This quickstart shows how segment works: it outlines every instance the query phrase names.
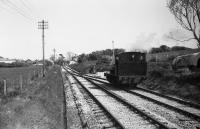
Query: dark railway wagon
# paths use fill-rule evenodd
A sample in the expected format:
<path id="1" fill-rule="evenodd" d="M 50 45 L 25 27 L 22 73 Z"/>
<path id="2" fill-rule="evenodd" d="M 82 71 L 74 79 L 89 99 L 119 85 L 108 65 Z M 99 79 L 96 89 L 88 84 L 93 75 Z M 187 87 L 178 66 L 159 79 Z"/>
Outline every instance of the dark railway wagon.
<path id="1" fill-rule="evenodd" d="M 114 84 L 120 84 L 131 85 L 135 85 L 139 82 L 146 76 L 147 70 L 146 54 L 141 52 L 123 52 L 125 53 L 121 53 L 117 55 L 116 54 L 114 60 L 115 60 L 109 73 L 105 73 L 105 75 L 108 81 Z"/>

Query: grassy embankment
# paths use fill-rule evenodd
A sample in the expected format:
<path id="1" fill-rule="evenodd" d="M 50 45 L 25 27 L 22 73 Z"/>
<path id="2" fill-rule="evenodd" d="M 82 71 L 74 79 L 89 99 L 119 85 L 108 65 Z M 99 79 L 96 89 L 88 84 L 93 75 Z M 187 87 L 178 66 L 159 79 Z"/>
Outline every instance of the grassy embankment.
<path id="1" fill-rule="evenodd" d="M 140 86 L 153 90 L 155 90 L 163 94 L 169 94 L 167 95 L 177 96 L 185 99 L 194 101 L 198 103 L 200 103 L 200 73 L 193 73 L 189 71 L 182 72 L 178 73 L 174 72 L 171 68 L 171 63 L 165 62 L 149 62 L 148 65 L 148 71 L 147 78 L 145 81 L 144 80 Z"/>
<path id="2" fill-rule="evenodd" d="M 53 129 L 51 128 L 62 129 L 63 127 L 63 88 L 63 83 L 59 67 L 51 68 L 47 71 L 46 75 L 44 78 L 39 75 L 41 75 L 41 68 L 35 67 L 24 67 L 20 68 L 0 68 L 0 78 L 1 80 L 6 78 L 6 80 L 10 80 L 10 85 L 8 85 L 8 90 L 7 95 L 3 95 L 2 89 L 0 90 L 1 94 L 0 99 L 0 129 L 15 129 L 13 128 L 20 129 L 28 128 Z M 20 74 L 23 79 L 23 89 L 19 91 L 19 85 L 18 81 Z M 39 70 L 40 72 L 35 72 Z"/>

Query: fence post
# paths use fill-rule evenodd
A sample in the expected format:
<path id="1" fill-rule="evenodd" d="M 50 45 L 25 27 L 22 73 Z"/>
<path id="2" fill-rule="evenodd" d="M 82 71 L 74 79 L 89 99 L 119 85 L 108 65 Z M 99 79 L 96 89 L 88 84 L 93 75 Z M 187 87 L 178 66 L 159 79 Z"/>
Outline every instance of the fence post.
<path id="1" fill-rule="evenodd" d="M 23 83 L 22 74 L 21 76 L 20 74 L 20 81 L 19 79 L 20 83 L 20 90 L 22 93 Z"/>
<path id="2" fill-rule="evenodd" d="M 157 60 L 157 54 L 156 57 L 156 65 L 157 63 L 158 58 Z"/>
<path id="3" fill-rule="evenodd" d="M 38 77 L 39 79 L 40 77 L 40 71 L 41 70 L 37 71 Z"/>
<path id="4" fill-rule="evenodd" d="M 31 71 L 28 75 L 29 75 L 27 80 L 28 82 L 28 84 L 30 84 L 32 76 L 32 75 Z"/>
<path id="5" fill-rule="evenodd" d="M 6 97 L 7 93 L 7 87 L 6 80 L 3 80 L 4 84 L 4 94 Z"/>
<path id="6" fill-rule="evenodd" d="M 34 73 L 33 78 L 37 77 L 36 76 L 36 73 L 34 69 Z"/>

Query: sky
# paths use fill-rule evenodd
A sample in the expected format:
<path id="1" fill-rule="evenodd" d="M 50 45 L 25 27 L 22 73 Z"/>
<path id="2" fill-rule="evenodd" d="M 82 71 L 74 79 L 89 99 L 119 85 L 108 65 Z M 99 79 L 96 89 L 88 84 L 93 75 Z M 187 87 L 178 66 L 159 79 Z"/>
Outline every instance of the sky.
<path id="1" fill-rule="evenodd" d="M 0 41 L 1 45 L 0 50 L 0 56 L 9 58 L 26 59 L 42 59 L 42 31 L 38 27 L 38 21 L 44 20 L 48 21 L 49 28 L 45 30 L 45 57 L 48 58 L 53 54 L 53 50 L 55 47 L 57 55 L 61 53 L 64 55 L 68 52 L 72 52 L 78 54 L 85 53 L 89 53 L 93 51 L 107 49 L 112 49 L 112 41 L 114 41 L 114 48 L 123 48 L 129 51 L 139 49 L 143 49 L 148 50 L 152 47 L 157 47 L 164 44 L 169 46 L 178 45 L 182 45 L 193 48 L 196 47 L 195 41 L 183 43 L 179 43 L 165 38 L 165 35 L 171 32 L 180 32 L 179 37 L 191 36 L 188 32 L 184 31 L 175 20 L 174 17 L 167 8 L 167 0 L 0 0 Z"/>

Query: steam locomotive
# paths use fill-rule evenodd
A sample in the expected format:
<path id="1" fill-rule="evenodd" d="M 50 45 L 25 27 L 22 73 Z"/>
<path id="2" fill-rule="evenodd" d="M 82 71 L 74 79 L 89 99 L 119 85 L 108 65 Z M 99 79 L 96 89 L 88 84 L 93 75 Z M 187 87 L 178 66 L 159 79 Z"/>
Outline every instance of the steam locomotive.
<path id="1" fill-rule="evenodd" d="M 121 85 L 136 86 L 136 84 L 140 82 L 146 75 L 147 71 L 147 64 L 146 57 L 146 53 L 140 52 L 124 52 L 114 56 L 114 60 L 111 68 L 109 72 L 104 74 L 109 82 L 114 83 L 112 84 L 117 84 L 117 86 Z"/>

